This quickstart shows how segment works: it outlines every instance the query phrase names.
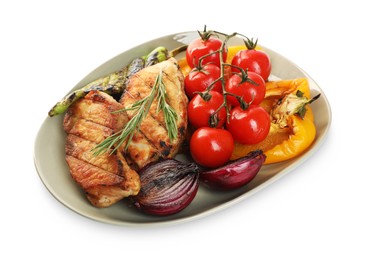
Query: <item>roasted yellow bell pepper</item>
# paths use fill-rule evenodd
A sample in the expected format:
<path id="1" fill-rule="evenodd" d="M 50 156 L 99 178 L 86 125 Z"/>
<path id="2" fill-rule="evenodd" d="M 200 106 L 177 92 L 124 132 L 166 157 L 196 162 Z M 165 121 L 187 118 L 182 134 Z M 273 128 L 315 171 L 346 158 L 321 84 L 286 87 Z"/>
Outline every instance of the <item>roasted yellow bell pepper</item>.
<path id="1" fill-rule="evenodd" d="M 262 149 L 267 157 L 265 164 L 275 163 L 291 159 L 303 153 L 313 142 L 315 138 L 316 132 L 312 110 L 306 105 L 312 101 L 310 98 L 310 89 L 307 79 L 303 78 L 268 82 L 266 84 L 267 89 L 265 99 L 261 105 L 271 114 L 272 122 L 270 132 L 267 138 L 260 143 L 248 146 L 236 143 L 234 151 L 231 159 L 236 159 L 245 155 L 250 151 L 257 149 Z"/>
<path id="2" fill-rule="evenodd" d="M 228 49 L 227 57 L 226 62 L 230 64 L 231 63 L 233 58 L 237 52 L 243 50 L 247 50 L 247 47 L 244 45 L 238 45 L 236 46 L 230 46 Z M 255 48 L 255 50 L 262 50 L 262 47 L 261 47 L 257 45 Z"/>
<path id="3" fill-rule="evenodd" d="M 178 64 L 182 73 L 183 73 L 183 74 L 185 78 L 189 73 L 191 70 L 190 66 L 189 66 L 185 57 L 183 58 L 182 58 L 178 60 Z"/>
<path id="4" fill-rule="evenodd" d="M 270 149 L 265 152 L 266 157 L 265 164 L 268 164 L 283 161 L 294 158 L 302 153 L 311 145 L 315 138 L 316 133 L 316 129 L 313 122 L 310 118 L 304 117 L 302 120 L 298 115 L 293 115 L 288 117 L 288 127 L 293 131 L 288 137 L 288 139 Z"/>

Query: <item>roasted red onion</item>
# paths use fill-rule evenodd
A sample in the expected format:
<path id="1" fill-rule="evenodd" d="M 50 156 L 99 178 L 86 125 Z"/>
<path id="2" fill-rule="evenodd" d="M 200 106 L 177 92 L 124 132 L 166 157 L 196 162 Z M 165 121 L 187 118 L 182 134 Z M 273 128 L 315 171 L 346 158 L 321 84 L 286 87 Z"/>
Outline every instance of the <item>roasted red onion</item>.
<path id="1" fill-rule="evenodd" d="M 240 187 L 248 183 L 256 176 L 264 162 L 266 157 L 261 150 L 257 150 L 250 153 L 246 156 L 231 162 L 221 167 L 207 171 L 203 171 L 200 175 L 201 180 L 209 186 L 214 188 L 225 189 L 232 189 Z"/>
<path id="2" fill-rule="evenodd" d="M 147 213 L 155 215 L 170 215 L 179 212 L 189 205 L 196 195 L 198 188 L 199 177 L 200 169 L 195 163 L 185 163 L 172 159 L 163 159 L 165 160 L 150 164 L 140 170 L 141 189 L 138 195 L 133 198 L 136 207 Z"/>

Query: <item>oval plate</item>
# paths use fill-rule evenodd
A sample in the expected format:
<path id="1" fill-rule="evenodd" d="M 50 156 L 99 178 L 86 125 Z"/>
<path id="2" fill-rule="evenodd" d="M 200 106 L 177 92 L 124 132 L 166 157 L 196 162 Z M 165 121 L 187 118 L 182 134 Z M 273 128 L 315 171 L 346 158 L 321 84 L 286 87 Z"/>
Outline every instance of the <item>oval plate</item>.
<path id="1" fill-rule="evenodd" d="M 331 110 L 327 99 L 323 92 L 310 76 L 289 60 L 267 48 L 262 48 L 270 55 L 272 63 L 272 77 L 283 79 L 291 79 L 304 77 L 308 78 L 312 94 L 321 93 L 321 98 L 314 102 L 311 106 L 315 115 L 315 123 L 317 130 L 317 136 L 311 147 L 299 157 L 285 162 L 263 166 L 258 175 L 247 185 L 234 191 L 220 192 L 209 190 L 201 185 L 195 198 L 191 204 L 180 213 L 165 217 L 150 216 L 142 213 L 129 204 L 129 200 L 125 199 L 108 208 L 100 209 L 92 206 L 87 200 L 83 192 L 71 177 L 65 159 L 65 153 L 64 144 L 66 136 L 62 127 L 63 115 L 51 118 L 47 117 L 41 127 L 36 138 L 34 154 L 35 166 L 42 181 L 52 195 L 60 202 L 70 209 L 88 218 L 101 222 L 118 225 L 142 225 L 171 224 L 196 219 L 224 209 L 247 198 L 297 167 L 317 151 L 326 138 L 331 122 Z M 145 55 L 157 46 L 165 46 L 170 50 L 190 42 L 198 36 L 197 32 L 185 32 L 159 38 L 137 46 L 113 58 L 96 69 L 79 82 L 73 89 L 80 88 L 89 82 L 107 74 L 116 71 L 125 66 L 134 58 Z M 242 45 L 242 40 L 233 38 L 229 41 L 229 45 Z"/>

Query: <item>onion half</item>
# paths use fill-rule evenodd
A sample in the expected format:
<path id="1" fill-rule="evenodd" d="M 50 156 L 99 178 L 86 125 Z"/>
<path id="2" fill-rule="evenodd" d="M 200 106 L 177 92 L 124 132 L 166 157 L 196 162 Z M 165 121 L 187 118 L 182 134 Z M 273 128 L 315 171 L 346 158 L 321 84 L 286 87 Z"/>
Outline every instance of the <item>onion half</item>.
<path id="1" fill-rule="evenodd" d="M 148 165 L 139 171 L 141 183 L 141 190 L 137 196 L 133 197 L 134 205 L 145 213 L 162 216 L 174 214 L 186 208 L 193 200 L 198 190 L 200 168 L 194 163 L 186 163 L 178 161 L 174 159 L 165 159 Z"/>

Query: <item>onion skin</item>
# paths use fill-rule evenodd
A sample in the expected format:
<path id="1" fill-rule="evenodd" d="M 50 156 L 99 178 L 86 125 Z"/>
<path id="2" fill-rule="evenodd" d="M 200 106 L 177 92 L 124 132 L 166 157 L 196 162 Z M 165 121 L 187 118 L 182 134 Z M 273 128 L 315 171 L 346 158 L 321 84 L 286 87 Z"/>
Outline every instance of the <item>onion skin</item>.
<path id="1" fill-rule="evenodd" d="M 200 169 L 195 163 L 185 163 L 172 159 L 165 159 L 148 165 L 139 171 L 141 183 L 141 189 L 138 195 L 133 197 L 134 205 L 143 212 L 154 215 L 164 216 L 174 214 L 179 212 L 188 206 L 194 198 L 198 190 Z"/>
<path id="2" fill-rule="evenodd" d="M 227 190 L 233 189 L 244 186 L 251 181 L 257 174 L 261 168 L 266 158 L 266 157 L 262 150 L 257 150 L 250 153 L 246 156 L 231 162 L 221 167 L 212 170 L 204 171 L 200 174 L 200 179 L 209 186 L 213 188 Z"/>

